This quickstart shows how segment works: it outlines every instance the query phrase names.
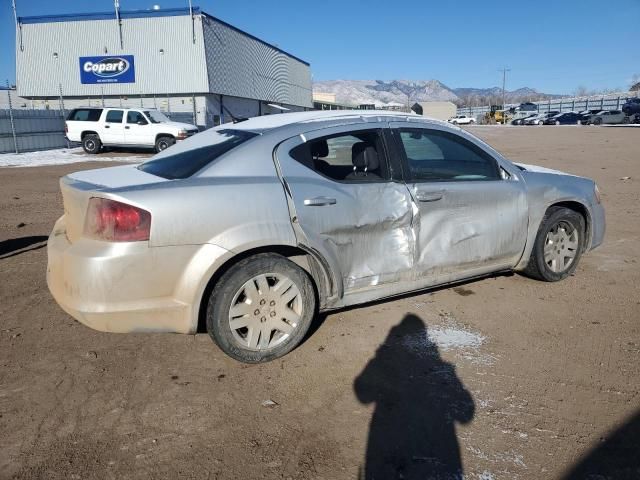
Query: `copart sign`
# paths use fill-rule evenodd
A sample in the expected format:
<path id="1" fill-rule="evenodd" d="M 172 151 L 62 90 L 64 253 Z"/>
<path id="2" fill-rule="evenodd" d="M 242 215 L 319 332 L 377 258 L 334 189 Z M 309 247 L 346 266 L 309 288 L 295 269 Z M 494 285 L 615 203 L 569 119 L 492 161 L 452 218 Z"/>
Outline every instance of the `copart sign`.
<path id="1" fill-rule="evenodd" d="M 110 83 L 135 83 L 135 68 L 133 55 L 121 55 L 117 56 L 105 56 L 83 57 L 79 57 L 81 84 L 87 84 Z"/>

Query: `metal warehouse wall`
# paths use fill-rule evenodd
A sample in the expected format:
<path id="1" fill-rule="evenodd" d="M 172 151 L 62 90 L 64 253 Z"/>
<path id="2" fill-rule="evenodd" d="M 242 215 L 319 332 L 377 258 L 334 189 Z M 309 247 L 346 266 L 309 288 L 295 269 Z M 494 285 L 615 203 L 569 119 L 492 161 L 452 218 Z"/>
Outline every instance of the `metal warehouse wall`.
<path id="1" fill-rule="evenodd" d="M 204 15 L 202 17 L 210 92 L 312 108 L 312 92 L 310 66 L 275 48 L 245 34 L 214 18 Z"/>
<path id="2" fill-rule="evenodd" d="M 201 19 L 201 15 L 195 15 L 195 43 L 193 42 L 191 16 L 187 15 L 140 18 L 126 18 L 122 20 L 123 49 L 120 45 L 116 20 L 97 20 L 42 23 L 23 23 L 22 28 L 22 52 L 17 41 L 16 55 L 18 96 L 26 97 L 56 97 L 60 94 L 58 85 L 62 84 L 63 96 L 135 95 L 203 93 L 209 91 Z M 106 84 L 81 84 L 79 60 L 81 56 L 134 55 L 136 83 Z"/>

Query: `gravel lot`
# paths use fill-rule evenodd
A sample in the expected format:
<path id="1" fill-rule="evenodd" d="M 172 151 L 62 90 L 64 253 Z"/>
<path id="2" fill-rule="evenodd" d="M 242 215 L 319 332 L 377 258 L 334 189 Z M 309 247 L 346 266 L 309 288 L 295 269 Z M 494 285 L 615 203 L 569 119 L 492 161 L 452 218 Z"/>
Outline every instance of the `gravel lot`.
<path id="1" fill-rule="evenodd" d="M 251 367 L 226 358 L 205 333 L 192 336 L 161 334 L 109 334 L 92 331 L 67 316 L 50 297 L 45 284 L 46 238 L 62 209 L 57 178 L 71 171 L 106 166 L 102 163 L 0 169 L 0 478 L 95 479 L 161 478 L 234 479 L 354 479 L 365 466 L 385 471 L 383 478 L 456 478 L 443 465 L 460 465 L 467 479 L 526 479 L 585 478 L 588 472 L 599 472 L 603 478 L 640 478 L 640 395 L 640 129 L 580 127 L 470 127 L 472 131 L 514 160 L 592 177 L 599 183 L 608 215 L 606 244 L 583 258 L 575 276 L 556 284 L 541 283 L 516 275 L 495 277 L 327 315 L 298 349 L 281 360 Z"/>

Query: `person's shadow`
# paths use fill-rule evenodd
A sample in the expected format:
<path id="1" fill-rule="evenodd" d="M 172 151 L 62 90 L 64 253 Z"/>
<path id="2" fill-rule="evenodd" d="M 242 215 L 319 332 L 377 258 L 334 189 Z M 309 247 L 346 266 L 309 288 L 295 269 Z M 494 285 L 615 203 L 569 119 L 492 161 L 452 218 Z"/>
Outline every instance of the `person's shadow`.
<path id="1" fill-rule="evenodd" d="M 475 407 L 472 396 L 465 388 L 456 374 L 455 367 L 441 358 L 437 347 L 428 336 L 426 326 L 420 318 L 412 314 L 407 314 L 400 323 L 392 328 L 385 341 L 354 382 L 355 393 L 360 403 L 376 403 L 370 426 L 364 469 L 359 472 L 361 480 L 416 479 L 458 480 L 464 477 L 455 426 L 456 422 L 467 423 L 473 419 Z"/>

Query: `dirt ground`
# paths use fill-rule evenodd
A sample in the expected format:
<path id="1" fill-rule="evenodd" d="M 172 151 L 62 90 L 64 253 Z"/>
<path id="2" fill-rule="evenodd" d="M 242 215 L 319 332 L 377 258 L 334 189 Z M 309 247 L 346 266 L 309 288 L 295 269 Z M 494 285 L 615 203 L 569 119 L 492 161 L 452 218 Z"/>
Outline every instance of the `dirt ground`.
<path id="1" fill-rule="evenodd" d="M 607 211 L 608 229 L 604 246 L 584 256 L 575 275 L 557 284 L 537 282 L 517 275 L 495 277 L 327 315 L 300 347 L 279 361 L 257 366 L 244 365 L 224 356 L 205 333 L 192 336 L 161 334 L 108 334 L 90 330 L 61 311 L 49 294 L 45 284 L 46 238 L 62 209 L 57 178 L 71 171 L 106 166 L 87 163 L 52 167 L 0 169 L 0 479 L 94 479 L 165 478 L 224 479 L 349 479 L 384 464 L 382 478 L 456 478 L 449 466 L 455 465 L 469 480 L 587 478 L 590 472 L 603 474 L 599 478 L 640 478 L 640 222 L 640 129 L 581 127 L 470 127 L 474 132 L 513 160 L 557 169 L 597 179 Z"/>

